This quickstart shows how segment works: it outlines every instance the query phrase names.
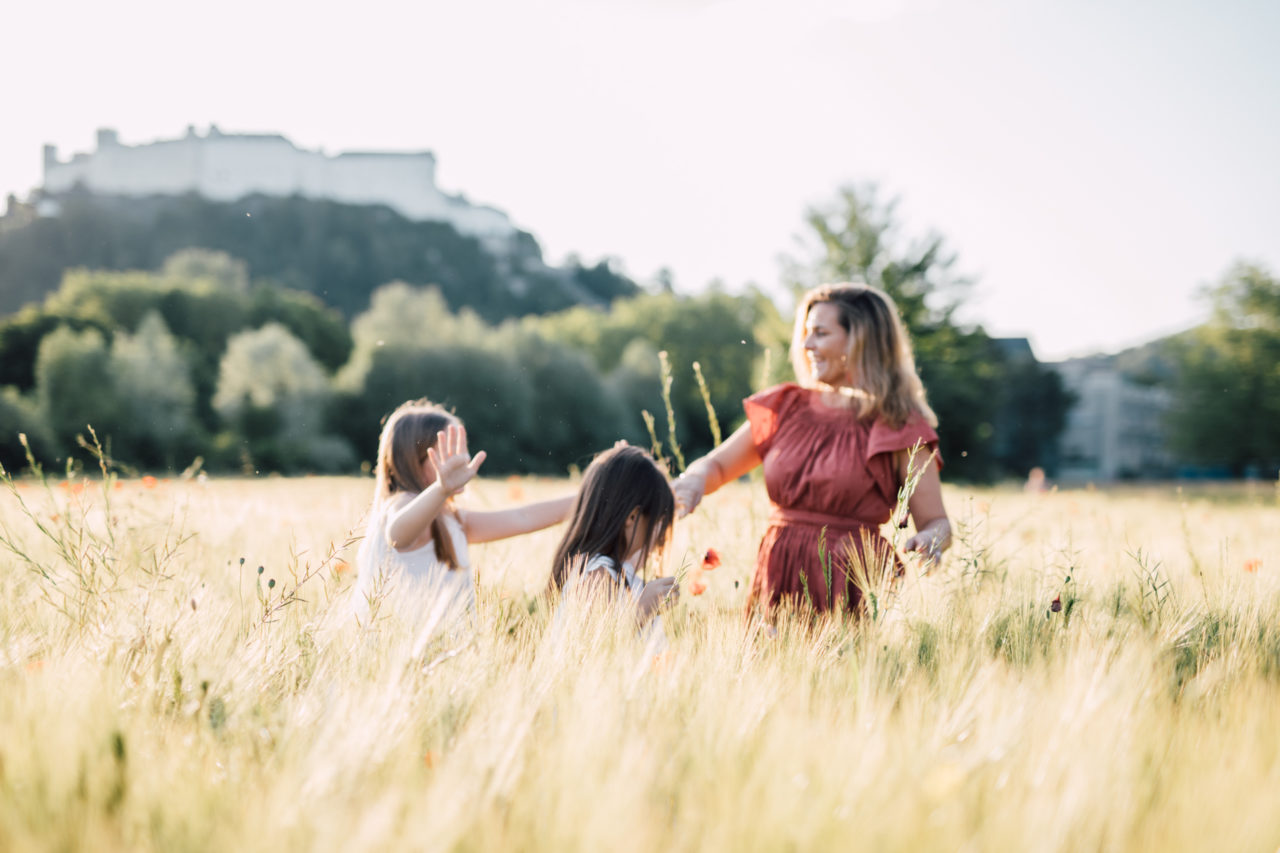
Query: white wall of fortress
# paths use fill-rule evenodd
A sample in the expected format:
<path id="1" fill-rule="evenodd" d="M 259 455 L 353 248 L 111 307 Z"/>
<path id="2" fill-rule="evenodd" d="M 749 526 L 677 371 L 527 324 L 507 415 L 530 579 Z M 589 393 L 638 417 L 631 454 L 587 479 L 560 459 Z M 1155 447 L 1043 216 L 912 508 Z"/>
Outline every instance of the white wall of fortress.
<path id="1" fill-rule="evenodd" d="M 64 163 L 57 160 L 56 152 L 46 146 L 43 189 L 52 193 L 67 192 L 78 185 L 95 192 L 122 195 L 178 194 L 193 192 L 216 201 L 232 201 L 251 194 L 278 196 L 298 195 L 355 204 L 385 204 L 411 219 L 449 222 L 462 233 L 483 238 L 508 237 L 516 231 L 506 214 L 493 208 L 476 206 L 441 192 L 435 184 L 435 156 L 430 153 L 345 153 L 334 156 L 300 149 L 281 135 L 222 134 L 215 129 L 201 137 L 192 130 L 183 138 L 133 146 L 119 144 L 113 131 L 99 130 L 97 151 L 77 154 Z"/>

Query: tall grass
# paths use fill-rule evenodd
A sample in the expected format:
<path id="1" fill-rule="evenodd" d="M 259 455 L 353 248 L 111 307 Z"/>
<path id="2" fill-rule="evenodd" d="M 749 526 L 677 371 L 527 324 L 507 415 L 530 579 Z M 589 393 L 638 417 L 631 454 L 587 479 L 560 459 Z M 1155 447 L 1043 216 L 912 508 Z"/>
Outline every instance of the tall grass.
<path id="1" fill-rule="evenodd" d="M 482 579 L 475 632 L 438 639 L 415 655 L 415 631 L 389 608 L 363 628 L 351 616 L 352 575 L 344 545 L 359 526 L 372 485 L 352 478 L 153 481 L 63 478 L 5 481 L 0 511 L 0 850 L 724 849 L 1020 850 L 1276 850 L 1280 835 L 1280 548 L 1275 496 L 1134 491 L 1027 494 L 1011 490 L 945 490 L 957 537 L 940 570 L 925 577 L 914 563 L 901 585 L 882 593 L 877 618 L 781 618 L 773 632 L 741 615 L 766 510 L 762 487 L 732 483 L 677 528 L 673 565 L 714 546 L 724 559 L 703 596 L 685 596 L 665 621 L 671 648 L 655 658 L 630 633 L 589 624 L 569 641 L 555 641 L 538 597 L 558 531 L 476 547 L 472 556 Z M 563 492 L 568 483 L 525 480 L 480 482 L 466 500 L 483 507 Z"/>

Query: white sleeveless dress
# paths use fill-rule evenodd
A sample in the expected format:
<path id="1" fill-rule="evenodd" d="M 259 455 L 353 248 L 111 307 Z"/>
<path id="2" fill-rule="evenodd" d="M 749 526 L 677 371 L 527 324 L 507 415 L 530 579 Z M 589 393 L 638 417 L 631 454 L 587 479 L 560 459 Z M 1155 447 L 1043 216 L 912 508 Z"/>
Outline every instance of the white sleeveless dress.
<path id="1" fill-rule="evenodd" d="M 375 610 L 380 615 L 389 612 L 413 627 L 419 634 L 418 646 L 443 629 L 453 627 L 473 613 L 475 608 L 475 576 L 470 564 L 465 533 L 458 519 L 451 512 L 443 516 L 444 527 L 451 539 L 459 565 L 453 570 L 436 556 L 434 541 L 414 550 L 400 551 L 391 546 L 387 533 L 389 514 L 384 506 L 374 511 L 358 552 L 357 563 L 358 572 L 352 609 L 360 621 L 367 624 Z"/>

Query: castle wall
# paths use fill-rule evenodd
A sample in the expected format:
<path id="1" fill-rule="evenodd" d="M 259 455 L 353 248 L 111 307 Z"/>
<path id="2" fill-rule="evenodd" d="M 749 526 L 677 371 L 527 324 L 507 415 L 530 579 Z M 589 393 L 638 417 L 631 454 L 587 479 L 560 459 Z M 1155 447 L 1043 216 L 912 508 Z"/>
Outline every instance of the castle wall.
<path id="1" fill-rule="evenodd" d="M 462 233 L 487 238 L 508 237 L 516 232 L 507 215 L 493 208 L 479 207 L 443 193 L 435 186 L 435 157 L 430 153 L 347 153 L 331 157 L 320 152 L 301 150 L 281 135 L 225 135 L 213 129 L 203 137 L 190 130 L 184 138 L 135 146 L 119 145 L 113 131 L 101 130 L 96 152 L 76 155 L 68 162 L 59 162 L 55 151 L 46 146 L 44 190 L 57 194 L 81 186 L 96 192 L 121 195 L 180 194 L 192 191 L 212 200 L 231 201 L 252 194 L 279 196 L 298 195 L 355 204 L 385 204 L 411 219 L 449 222 Z"/>

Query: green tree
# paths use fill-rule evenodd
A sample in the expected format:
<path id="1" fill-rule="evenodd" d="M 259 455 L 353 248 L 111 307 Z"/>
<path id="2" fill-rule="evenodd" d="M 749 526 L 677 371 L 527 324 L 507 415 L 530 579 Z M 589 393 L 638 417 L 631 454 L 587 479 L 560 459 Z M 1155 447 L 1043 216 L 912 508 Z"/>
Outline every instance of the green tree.
<path id="1" fill-rule="evenodd" d="M 776 307 L 758 292 L 737 297 L 714 289 L 697 296 L 682 296 L 671 293 L 654 293 L 616 301 L 608 310 L 580 307 L 546 317 L 526 318 L 523 324 L 541 335 L 588 353 L 602 374 L 614 376 L 621 384 L 629 411 L 626 435 L 643 429 L 638 402 L 656 416 L 662 411 L 656 352 L 667 351 L 674 378 L 672 394 L 679 440 L 692 455 L 710 450 L 713 441 L 705 407 L 691 365 L 700 363 L 717 418 L 727 430 L 743 419 L 741 400 L 752 392 L 757 376 L 757 363 L 763 343 L 757 331 L 767 318 L 776 318 Z M 652 359 L 650 370 L 639 363 L 641 358 Z"/>
<path id="2" fill-rule="evenodd" d="M 244 289 L 243 264 L 221 253 L 193 250 L 177 254 L 163 273 L 72 270 L 67 273 L 60 288 L 46 299 L 43 306 L 26 308 L 0 324 L 0 383 L 29 392 L 35 385 L 34 364 L 41 338 L 61 324 L 76 330 L 98 329 L 107 341 L 118 332 L 133 333 L 148 313 L 159 313 L 189 364 L 197 401 L 196 414 L 204 429 L 217 429 L 217 418 L 209 402 L 215 390 L 218 366 L 229 337 L 239 331 L 277 321 L 289 329 L 330 372 L 346 362 L 352 346 L 348 326 L 337 312 L 324 306 L 315 296 L 261 282 Z"/>
<path id="3" fill-rule="evenodd" d="M 190 369 L 176 341 L 158 313 L 152 311 L 142 319 L 135 334 L 121 333 L 116 335 L 110 349 L 110 373 L 121 418 L 115 437 L 115 453 L 145 466 L 179 467 L 190 461 L 189 456 L 196 455 L 195 390 L 190 377 Z"/>
<path id="4" fill-rule="evenodd" d="M 162 266 L 161 273 L 163 277 L 186 283 L 198 281 L 208 281 L 217 289 L 242 293 L 247 291 L 249 286 L 249 272 L 247 263 L 223 252 L 194 247 L 181 250 L 168 257 Z"/>
<path id="5" fill-rule="evenodd" d="M 11 475 L 21 471 L 27 466 L 26 450 L 22 445 L 21 436 L 26 435 L 29 446 L 37 461 L 42 464 L 52 463 L 57 455 L 54 437 L 36 401 L 11 386 L 0 388 L 0 463 Z"/>
<path id="6" fill-rule="evenodd" d="M 330 434 L 326 415 L 330 396 L 329 378 L 304 345 L 282 325 L 274 322 L 256 330 L 233 334 L 219 366 L 217 389 L 211 405 L 240 439 L 257 469 L 280 470 L 344 470 L 352 465 L 355 458 L 348 444 Z"/>
<path id="7" fill-rule="evenodd" d="M 353 321 L 353 353 L 334 381 L 339 395 L 333 407 L 335 424 L 368 461 L 374 456 L 381 418 L 404 400 L 424 396 L 454 411 L 466 424 L 474 447 L 488 452 L 487 470 L 493 473 L 508 471 L 562 473 L 570 464 L 579 464 L 620 437 L 637 437 L 625 430 L 626 412 L 621 395 L 602 375 L 588 355 L 561 342 L 550 340 L 533 328 L 510 323 L 494 329 L 469 310 L 453 313 L 437 290 L 393 283 L 374 292 L 369 310 Z"/>
<path id="8" fill-rule="evenodd" d="M 1178 373 L 1173 385 L 1174 403 L 1169 418 L 1173 448 L 1184 458 L 1201 464 L 1226 466 L 1234 475 L 1255 472 L 1274 476 L 1280 466 L 1280 384 L 1280 280 L 1258 264 L 1238 263 L 1207 293 L 1214 307 L 1210 322 L 1170 342 Z"/>
<path id="9" fill-rule="evenodd" d="M 107 442 L 120 424 L 121 408 L 116 396 L 109 363 L 109 349 L 102 334 L 95 329 L 78 332 L 64 326 L 56 329 L 41 340 L 36 361 L 36 394 L 40 412 L 54 438 L 65 452 L 72 452 L 76 446 L 76 436 L 88 436 L 88 426 L 92 425 L 100 438 Z"/>

